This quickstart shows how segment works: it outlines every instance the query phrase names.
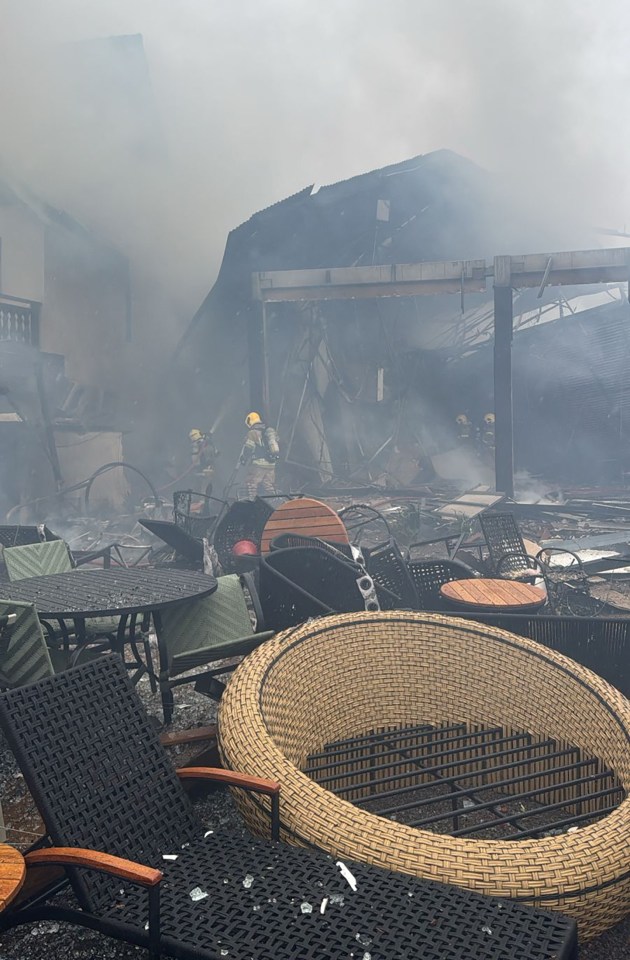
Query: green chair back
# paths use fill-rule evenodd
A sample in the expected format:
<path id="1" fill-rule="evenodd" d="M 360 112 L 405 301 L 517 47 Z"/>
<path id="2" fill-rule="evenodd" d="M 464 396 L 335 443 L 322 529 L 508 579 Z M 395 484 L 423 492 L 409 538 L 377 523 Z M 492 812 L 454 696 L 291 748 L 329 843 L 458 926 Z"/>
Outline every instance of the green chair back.
<path id="1" fill-rule="evenodd" d="M 30 577 L 41 576 L 71 571 L 74 567 L 67 545 L 62 539 L 52 541 L 13 547 L 4 549 L 4 559 L 10 582 Z"/>
<path id="2" fill-rule="evenodd" d="M 50 655 L 36 609 L 32 604 L 0 600 L 0 615 L 17 614 L 17 620 L 0 631 L 0 685 L 6 688 L 12 688 L 35 682 L 52 675 L 54 671 Z"/>
<path id="3" fill-rule="evenodd" d="M 169 608 L 161 613 L 162 628 L 161 635 L 167 650 L 170 667 L 188 668 L 190 654 L 216 652 L 215 660 L 232 654 L 228 651 L 237 642 L 250 637 L 254 634 L 246 600 L 238 575 L 230 574 L 218 578 L 218 588 L 211 596 Z M 209 663 L 210 657 L 205 655 L 201 659 Z"/>

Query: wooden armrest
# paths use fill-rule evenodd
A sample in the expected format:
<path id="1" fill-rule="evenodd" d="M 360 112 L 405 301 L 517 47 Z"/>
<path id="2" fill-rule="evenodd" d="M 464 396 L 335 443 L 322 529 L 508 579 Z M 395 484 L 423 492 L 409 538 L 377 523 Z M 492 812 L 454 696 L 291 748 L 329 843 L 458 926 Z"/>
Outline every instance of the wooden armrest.
<path id="1" fill-rule="evenodd" d="M 83 848 L 52 847 L 40 849 L 26 854 L 24 858 L 27 866 L 65 865 L 75 867 L 82 867 L 113 875 L 125 880 L 147 887 L 151 887 L 160 883 L 163 875 L 161 871 L 134 862 L 123 858 L 105 853 Z"/>
<path id="2" fill-rule="evenodd" d="M 204 727 L 193 728 L 179 732 L 175 732 L 161 733 L 159 737 L 160 743 L 164 746 L 172 746 L 198 742 L 212 739 L 216 739 L 217 731 L 216 725 L 212 725 Z"/>
<path id="3" fill-rule="evenodd" d="M 270 796 L 279 795 L 281 785 L 277 782 L 220 768 L 199 767 L 178 768 L 177 775 L 182 779 L 206 779 L 257 792 Z"/>

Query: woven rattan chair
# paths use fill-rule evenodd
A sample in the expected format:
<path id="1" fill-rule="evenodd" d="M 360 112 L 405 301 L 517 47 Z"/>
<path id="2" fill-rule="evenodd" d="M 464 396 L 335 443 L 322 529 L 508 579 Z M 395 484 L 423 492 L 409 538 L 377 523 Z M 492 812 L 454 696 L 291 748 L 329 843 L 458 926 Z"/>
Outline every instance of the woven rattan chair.
<path id="1" fill-rule="evenodd" d="M 282 787 L 281 823 L 292 842 L 317 845 L 331 853 L 388 867 L 565 912 L 576 918 L 586 939 L 623 919 L 630 908 L 628 853 L 630 846 L 630 704 L 618 691 L 584 667 L 532 641 L 486 625 L 437 613 L 392 612 L 343 614 L 305 624 L 277 636 L 251 654 L 237 669 L 219 705 L 220 753 L 228 766 L 276 778 Z M 529 821 L 512 829 L 490 827 L 483 839 L 474 810 L 469 821 L 467 797 L 483 787 L 491 807 L 498 801 Z M 433 782 L 444 802 L 433 818 L 424 819 L 416 793 Z M 547 798 L 549 816 L 541 818 L 539 800 L 530 806 L 528 789 L 550 791 L 549 772 L 556 786 Z M 260 816 L 255 803 L 238 794 L 238 806 L 254 832 Z M 475 740 L 483 729 L 496 740 L 496 759 L 491 761 L 486 739 L 473 762 Z M 442 765 L 437 761 L 439 730 L 444 730 Z M 307 771 L 312 757 L 322 773 L 318 779 Z M 428 748 L 414 748 L 431 729 Z M 582 760 L 592 767 L 595 777 L 584 776 Z M 457 812 L 446 832 L 438 824 Z M 397 741 L 396 730 L 414 732 Z M 578 825 L 576 830 L 563 831 L 562 823 Z M 463 742 L 452 730 L 464 727 Z M 598 771 L 605 771 L 603 790 Z"/>
<path id="2" fill-rule="evenodd" d="M 232 671 L 236 665 L 235 658 L 240 658 L 273 635 L 273 631 L 262 631 L 263 619 L 252 579 L 244 577 L 252 604 L 257 614 L 257 630 L 253 629 L 246 597 L 238 575 L 230 574 L 218 578 L 216 591 L 208 597 L 173 607 L 159 613 L 160 625 L 157 632 L 160 663 L 159 682 L 166 722 L 170 722 L 173 706 L 172 688 L 194 682 L 197 690 L 217 700 L 221 697 L 225 686 L 217 677 Z M 227 664 L 223 663 L 211 669 L 198 669 L 228 659 L 233 662 Z"/>
<path id="3" fill-rule="evenodd" d="M 240 836 L 205 831 L 179 781 L 184 777 L 219 781 L 256 794 L 262 810 L 270 811 L 272 838 L 279 835 L 279 784 L 225 770 L 195 768 L 174 771 L 120 663 L 109 655 L 90 664 L 0 696 L 0 720 L 54 845 L 25 855 L 29 874 L 44 865 L 64 865 L 80 909 L 41 897 L 32 905 L 18 900 L 0 915 L 0 929 L 44 919 L 73 922 L 148 949 L 151 958 L 167 955 L 186 960 L 297 960 L 298 956 L 329 960 L 370 955 L 388 960 L 459 960 L 473 956 L 478 960 L 576 960 L 576 928 L 571 920 L 512 902 L 347 861 L 342 865 L 324 854 Z"/>

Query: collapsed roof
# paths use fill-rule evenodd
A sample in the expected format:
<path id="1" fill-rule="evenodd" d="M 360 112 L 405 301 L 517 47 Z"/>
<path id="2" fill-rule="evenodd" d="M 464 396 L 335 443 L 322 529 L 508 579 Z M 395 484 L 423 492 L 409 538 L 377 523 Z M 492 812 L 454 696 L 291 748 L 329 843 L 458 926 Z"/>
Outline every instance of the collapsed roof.
<path id="1" fill-rule="evenodd" d="M 508 202 L 489 173 L 445 149 L 318 189 L 310 187 L 260 212 L 230 233 L 218 279 L 193 321 L 176 354 L 174 385 L 182 429 L 194 421 L 210 426 L 219 416 L 219 443 L 229 458 L 237 454 L 249 401 L 247 324 L 258 309 L 251 296 L 251 274 L 259 271 L 477 258 L 530 249 L 560 249 L 568 238 L 529 220 L 523 204 Z M 285 450 L 308 471 L 317 468 L 320 480 L 331 476 L 371 480 L 388 477 L 390 457 L 404 447 L 430 457 L 456 443 L 452 422 L 458 408 L 492 408 L 492 377 L 486 362 L 473 358 L 491 323 L 491 293 L 467 296 L 463 315 L 458 298 L 447 296 L 317 304 L 274 304 L 268 322 L 267 358 L 273 391 L 268 416 L 278 425 Z M 517 438 L 517 449 L 526 459 L 517 464 L 533 472 L 545 472 L 535 444 Z M 554 324 L 548 323 L 531 334 L 541 350 Z M 523 312 L 540 305 L 531 293 L 521 299 Z M 538 389 L 536 377 L 524 374 L 528 389 Z M 557 294 L 547 290 L 541 304 L 547 307 Z M 457 373 L 447 363 L 459 357 Z M 482 379 L 469 371 L 484 369 Z"/>

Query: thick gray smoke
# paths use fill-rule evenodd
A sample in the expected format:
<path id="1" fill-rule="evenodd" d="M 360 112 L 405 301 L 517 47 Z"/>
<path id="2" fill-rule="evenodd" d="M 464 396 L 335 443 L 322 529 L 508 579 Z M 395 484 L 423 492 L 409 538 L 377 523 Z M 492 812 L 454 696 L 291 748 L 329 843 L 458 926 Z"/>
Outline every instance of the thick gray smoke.
<path id="1" fill-rule="evenodd" d="M 630 25 L 630 8 L 621 0 L 476 0 L 331 0 L 317 4 L 305 0 L 127 0 L 1 0 L 3 32 L 0 41 L 0 106 L 3 122 L 2 160 L 32 187 L 118 245 L 149 283 L 157 283 L 184 320 L 214 280 L 227 232 L 251 214 L 311 182 L 331 182 L 420 153 L 447 146 L 494 170 L 527 205 L 552 218 L 623 228 L 630 209 L 628 178 L 630 140 L 624 114 L 630 67 L 624 40 Z M 146 59 L 121 57 L 77 41 L 142 33 Z"/>

